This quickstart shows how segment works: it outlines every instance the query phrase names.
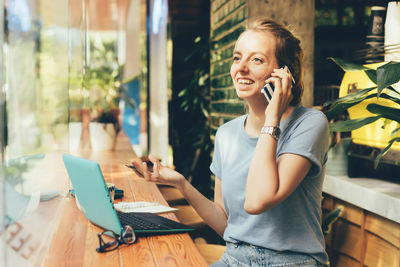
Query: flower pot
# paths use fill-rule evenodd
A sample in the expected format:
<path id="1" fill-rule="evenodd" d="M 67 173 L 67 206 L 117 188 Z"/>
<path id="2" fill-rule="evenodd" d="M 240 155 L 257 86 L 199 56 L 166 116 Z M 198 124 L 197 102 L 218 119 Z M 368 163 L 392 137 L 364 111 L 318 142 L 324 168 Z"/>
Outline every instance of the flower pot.
<path id="1" fill-rule="evenodd" d="M 82 122 L 70 122 L 69 125 L 69 150 L 71 151 L 75 151 L 79 150 L 81 141 L 82 131 Z"/>
<path id="2" fill-rule="evenodd" d="M 114 124 L 110 123 L 106 123 L 90 122 L 89 125 L 89 129 L 91 146 L 93 151 L 108 151 L 113 150 L 116 142 L 116 139 L 117 133 L 115 129 Z"/>

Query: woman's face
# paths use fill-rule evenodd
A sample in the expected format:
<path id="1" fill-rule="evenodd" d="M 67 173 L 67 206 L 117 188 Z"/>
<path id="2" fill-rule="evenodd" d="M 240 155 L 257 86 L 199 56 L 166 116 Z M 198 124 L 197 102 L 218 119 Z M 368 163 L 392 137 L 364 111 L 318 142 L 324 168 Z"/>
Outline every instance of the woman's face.
<path id="1" fill-rule="evenodd" d="M 255 96 L 261 95 L 261 89 L 265 86 L 265 81 L 271 74 L 274 68 L 279 68 L 277 60 L 275 56 L 275 39 L 273 35 L 269 33 L 252 31 L 245 31 L 237 41 L 236 44 L 233 57 L 233 61 L 230 72 L 238 97 L 244 99 Z"/>

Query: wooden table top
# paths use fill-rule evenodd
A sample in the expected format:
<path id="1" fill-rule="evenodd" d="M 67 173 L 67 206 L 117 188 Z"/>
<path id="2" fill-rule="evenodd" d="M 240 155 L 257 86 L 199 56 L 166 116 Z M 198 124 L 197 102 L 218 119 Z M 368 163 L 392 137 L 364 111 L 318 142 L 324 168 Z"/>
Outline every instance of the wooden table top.
<path id="1" fill-rule="evenodd" d="M 105 253 L 97 253 L 95 249 L 98 245 L 97 233 L 102 233 L 102 229 L 90 223 L 76 206 L 74 198 L 70 197 L 64 207 L 60 222 L 51 242 L 49 250 L 43 265 L 47 267 L 60 266 L 136 266 L 144 266 L 148 267 L 155 266 L 208 266 L 205 260 L 201 255 L 190 237 L 187 233 L 146 237 L 139 237 L 137 242 L 131 246 L 122 245 L 117 250 Z M 92 152 L 82 153 L 82 156 L 99 162 L 106 182 L 111 182 L 125 191 L 123 201 L 156 201 L 162 204 L 168 205 L 155 184 L 144 181 L 126 166 L 135 155 L 130 146 L 126 136 L 122 133 L 119 138 L 115 150 L 111 152 Z M 162 214 L 169 219 L 177 220 L 173 213 Z"/>

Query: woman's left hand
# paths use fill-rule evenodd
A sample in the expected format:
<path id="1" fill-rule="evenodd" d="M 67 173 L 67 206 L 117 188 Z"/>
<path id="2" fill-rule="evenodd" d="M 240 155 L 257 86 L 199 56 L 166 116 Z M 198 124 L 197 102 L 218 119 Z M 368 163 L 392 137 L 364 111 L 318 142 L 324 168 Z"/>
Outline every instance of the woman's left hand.
<path id="1" fill-rule="evenodd" d="M 293 98 L 292 89 L 292 77 L 286 65 L 284 69 L 276 69 L 272 72 L 271 77 L 266 80 L 266 83 L 271 82 L 274 86 L 274 92 L 272 98 L 267 107 L 265 111 L 266 118 L 265 119 L 265 125 L 275 126 L 279 125 L 282 115 L 285 111 Z"/>
<path id="2" fill-rule="evenodd" d="M 169 185 L 173 186 L 177 188 L 182 187 L 182 186 L 186 180 L 184 176 L 176 171 L 166 167 L 162 166 L 158 158 L 154 155 L 150 154 L 148 158 L 154 164 L 151 172 L 147 163 L 142 161 L 138 158 L 131 161 L 132 165 L 137 169 L 143 174 L 143 178 L 147 181 L 156 183 L 161 184 Z"/>

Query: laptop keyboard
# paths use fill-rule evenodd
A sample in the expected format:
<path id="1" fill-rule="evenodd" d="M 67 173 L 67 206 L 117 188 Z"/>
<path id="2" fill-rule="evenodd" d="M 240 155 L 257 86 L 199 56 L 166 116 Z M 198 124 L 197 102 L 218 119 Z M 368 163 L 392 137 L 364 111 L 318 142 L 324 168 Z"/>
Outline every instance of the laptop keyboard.
<path id="1" fill-rule="evenodd" d="M 118 216 L 122 225 L 130 225 L 136 230 L 157 230 L 168 229 L 169 227 L 152 222 L 138 216 L 137 216 L 133 213 L 122 213 L 118 212 Z"/>

